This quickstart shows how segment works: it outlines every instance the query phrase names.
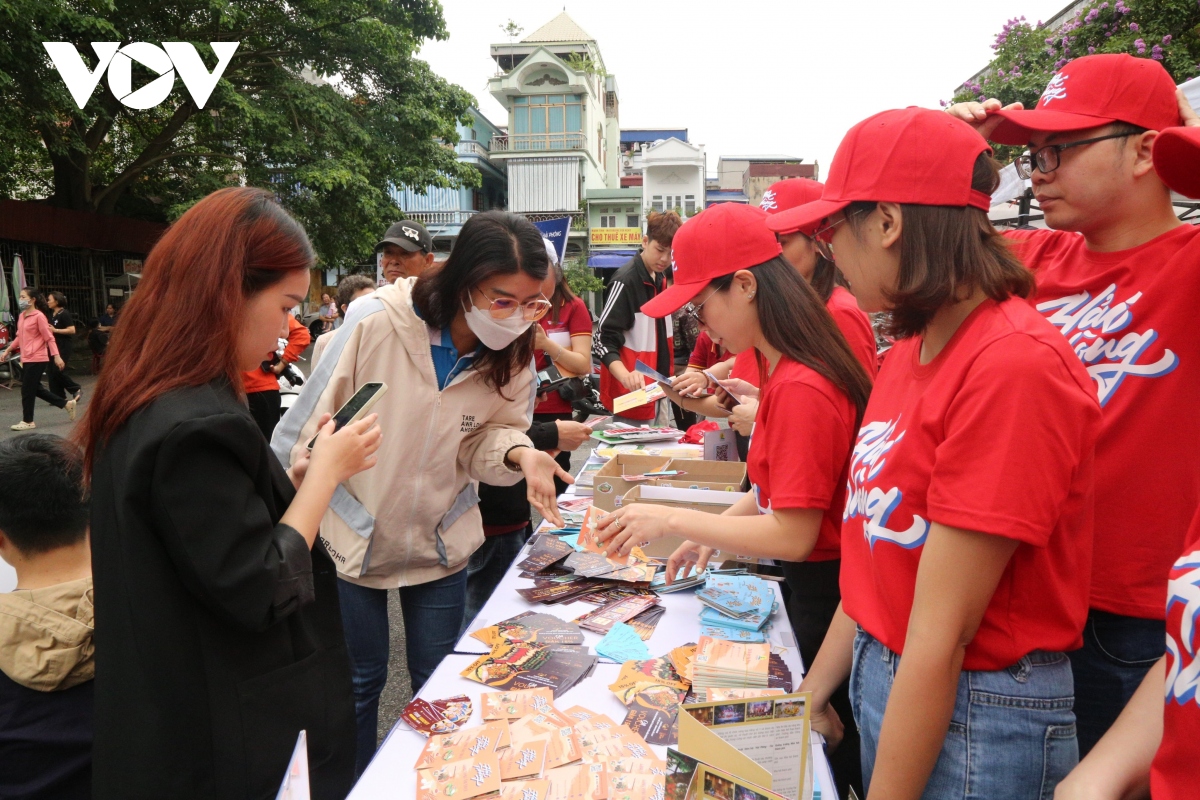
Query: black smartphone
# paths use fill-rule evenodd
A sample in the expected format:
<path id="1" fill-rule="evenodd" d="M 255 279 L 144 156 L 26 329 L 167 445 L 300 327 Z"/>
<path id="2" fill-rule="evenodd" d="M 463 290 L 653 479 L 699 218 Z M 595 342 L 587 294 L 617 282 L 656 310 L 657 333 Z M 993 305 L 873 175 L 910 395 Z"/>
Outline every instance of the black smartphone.
<path id="1" fill-rule="evenodd" d="M 570 376 L 563 376 L 559 371 L 555 365 L 552 363 L 544 369 L 537 372 L 538 384 L 538 393 L 545 393 L 555 389 L 570 380 Z"/>
<path id="2" fill-rule="evenodd" d="M 367 382 L 332 416 L 336 426 L 335 430 L 339 430 L 345 426 L 366 416 L 375 403 L 385 394 L 388 388 L 386 384 L 381 382 Z M 317 436 L 314 436 L 306 446 L 310 451 L 314 446 Z"/>

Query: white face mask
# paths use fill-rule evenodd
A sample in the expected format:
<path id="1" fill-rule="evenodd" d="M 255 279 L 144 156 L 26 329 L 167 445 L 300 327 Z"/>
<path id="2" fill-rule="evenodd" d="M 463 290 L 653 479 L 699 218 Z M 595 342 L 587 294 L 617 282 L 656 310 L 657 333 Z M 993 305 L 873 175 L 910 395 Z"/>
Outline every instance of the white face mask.
<path id="1" fill-rule="evenodd" d="M 533 323 L 524 319 L 519 308 L 512 316 L 502 319 L 493 318 L 489 311 L 479 308 L 472 303 L 469 308 L 464 303 L 465 320 L 469 328 L 486 348 L 496 351 L 504 349 L 530 328 Z"/>

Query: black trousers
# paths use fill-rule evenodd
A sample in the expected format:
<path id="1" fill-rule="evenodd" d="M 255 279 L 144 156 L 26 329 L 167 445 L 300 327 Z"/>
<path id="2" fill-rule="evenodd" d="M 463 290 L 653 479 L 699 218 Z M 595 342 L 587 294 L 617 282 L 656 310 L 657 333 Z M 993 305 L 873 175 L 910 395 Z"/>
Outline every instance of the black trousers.
<path id="1" fill-rule="evenodd" d="M 806 669 L 810 668 L 823 642 L 841 598 L 839 584 L 840 560 L 818 562 L 784 563 L 783 570 L 789 591 L 788 613 Z M 831 704 L 845 726 L 845 735 L 841 744 L 829 757 L 839 795 L 846 798 L 848 786 L 853 786 L 860 797 L 864 796 L 862 785 L 861 758 L 859 737 L 849 698 L 848 681 L 842 684 L 831 697 Z"/>
<path id="2" fill-rule="evenodd" d="M 281 395 L 279 389 L 247 393 L 247 399 L 250 413 L 262 431 L 265 438 L 270 441 L 274 429 L 281 417 Z"/>
<path id="3" fill-rule="evenodd" d="M 81 387 L 75 380 L 66 373 L 66 368 L 60 370 L 54 362 L 45 362 L 49 388 L 52 393 L 65 398 L 72 397 L 80 392 Z M 63 355 L 65 365 L 67 361 L 68 355 Z"/>
<path id="4" fill-rule="evenodd" d="M 28 423 L 34 421 L 35 400 L 39 398 L 59 408 L 63 408 L 66 403 L 65 398 L 46 389 L 41 383 L 41 379 L 49 362 L 27 362 L 22 364 L 22 399 L 23 421 Z"/>

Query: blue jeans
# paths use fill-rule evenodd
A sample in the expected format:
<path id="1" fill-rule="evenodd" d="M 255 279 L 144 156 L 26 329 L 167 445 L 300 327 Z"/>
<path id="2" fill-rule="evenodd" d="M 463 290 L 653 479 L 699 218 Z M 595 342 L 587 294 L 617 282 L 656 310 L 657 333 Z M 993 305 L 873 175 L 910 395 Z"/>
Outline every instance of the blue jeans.
<path id="1" fill-rule="evenodd" d="M 1087 754 L 1113 723 L 1141 683 L 1148 670 L 1164 653 L 1165 621 L 1130 617 L 1091 609 L 1083 634 L 1083 647 L 1069 654 L 1074 674 L 1080 753 L 1081 757 Z"/>
<path id="2" fill-rule="evenodd" d="M 386 683 L 390 650 L 387 604 L 387 590 L 365 587 L 338 580 L 339 600 L 352 672 L 357 721 L 356 772 L 360 776 L 373 756 L 377 746 L 378 709 L 379 697 Z M 466 573 L 464 569 L 452 575 L 429 583 L 399 588 L 399 593 L 406 634 L 406 658 L 414 696 L 418 692 L 444 657 L 451 653 L 456 642 L 465 602 Z"/>
<path id="3" fill-rule="evenodd" d="M 467 568 L 466 603 L 459 634 L 460 636 L 474 620 L 503 577 L 529 537 L 533 526 L 528 525 L 523 529 L 505 534 L 486 538 L 482 546 L 471 555 Z"/>
<path id="4" fill-rule="evenodd" d="M 1027 655 L 1009 668 L 996 671 L 963 671 L 959 680 L 956 703 L 947 735 L 922 797 L 931 800 L 1027 800 L 1052 798 L 1056 786 L 1078 762 L 1070 663 L 1065 654 L 1039 651 Z M 860 628 L 855 640 L 850 697 L 861 736 L 862 766 L 865 789 L 869 789 L 884 712 L 901 657 Z"/>

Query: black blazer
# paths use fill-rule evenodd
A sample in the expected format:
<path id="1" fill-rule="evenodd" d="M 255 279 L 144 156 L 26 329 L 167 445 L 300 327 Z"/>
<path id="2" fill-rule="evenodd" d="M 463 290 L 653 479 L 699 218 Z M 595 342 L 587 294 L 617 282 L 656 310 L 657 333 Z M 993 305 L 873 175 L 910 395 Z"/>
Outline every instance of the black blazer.
<path id="1" fill-rule="evenodd" d="M 343 798 L 354 782 L 355 732 L 351 678 L 338 607 L 335 570 L 323 547 L 308 548 L 297 531 L 278 523 L 295 492 L 248 411 L 225 382 L 173 391 L 133 415 L 100 451 L 93 466 L 91 528 L 94 578 L 96 659 L 93 778 L 95 798 L 275 798 L 300 730 L 306 729 L 314 798 Z"/>

